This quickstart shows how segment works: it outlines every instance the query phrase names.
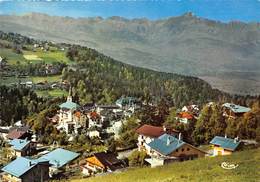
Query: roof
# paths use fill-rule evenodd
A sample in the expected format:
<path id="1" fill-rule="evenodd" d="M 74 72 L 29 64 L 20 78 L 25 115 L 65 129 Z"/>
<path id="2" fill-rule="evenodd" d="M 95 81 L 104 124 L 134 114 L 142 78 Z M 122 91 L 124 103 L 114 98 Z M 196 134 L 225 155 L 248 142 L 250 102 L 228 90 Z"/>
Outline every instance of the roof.
<path id="1" fill-rule="evenodd" d="M 215 136 L 210 142 L 210 144 L 217 145 L 223 148 L 228 150 L 235 151 L 237 147 L 238 147 L 241 142 L 239 141 L 237 141 L 234 139 L 218 136 Z"/>
<path id="2" fill-rule="evenodd" d="M 117 106 L 118 105 L 125 105 L 132 104 L 138 101 L 137 100 L 137 99 L 133 97 L 123 97 L 119 99 L 116 101 Z"/>
<path id="3" fill-rule="evenodd" d="M 170 135 L 166 134 L 163 135 L 149 143 L 148 146 L 149 146 L 154 150 L 166 156 L 170 154 L 183 145 L 186 144 L 185 142 L 174 137 Z M 169 140 L 169 144 L 167 143 Z"/>
<path id="4" fill-rule="evenodd" d="M 105 109 L 118 109 L 121 108 L 117 105 L 98 105 L 97 107 Z"/>
<path id="5" fill-rule="evenodd" d="M 243 106 L 237 105 L 230 103 L 226 103 L 221 106 L 228 108 L 234 112 L 235 113 L 243 113 L 248 112 L 252 109 Z"/>
<path id="6" fill-rule="evenodd" d="M 21 151 L 22 150 L 29 144 L 30 144 L 30 141 L 28 141 L 25 139 L 26 140 L 18 139 L 14 139 L 10 141 L 9 144 L 13 146 L 11 147 L 15 150 Z"/>
<path id="7" fill-rule="evenodd" d="M 78 104 L 71 101 L 66 101 L 66 102 L 61 104 L 61 105 L 58 106 L 61 108 L 72 109 L 76 109 L 80 107 Z"/>
<path id="8" fill-rule="evenodd" d="M 19 178 L 20 177 L 23 175 L 38 164 L 38 163 L 43 162 L 48 162 L 46 161 L 36 159 L 34 160 L 23 157 L 20 157 L 11 162 L 7 165 L 1 169 L 1 170 L 14 176 Z"/>
<path id="9" fill-rule="evenodd" d="M 39 158 L 41 160 L 48 160 L 51 166 L 55 167 L 56 168 L 60 168 L 67 164 L 78 157 L 80 155 L 77 153 L 73 152 L 60 148 L 59 148 Z"/>
<path id="10" fill-rule="evenodd" d="M 193 119 L 193 115 L 187 112 L 180 112 L 179 114 L 178 112 L 178 117 L 183 118 L 189 119 Z"/>
<path id="11" fill-rule="evenodd" d="M 101 153 L 95 153 L 94 155 L 105 167 L 110 169 L 110 170 L 114 171 L 118 169 L 124 168 L 125 166 L 121 160 L 117 159 L 116 155 L 114 153 L 108 152 L 109 153 L 103 152 L 99 152 Z"/>
<path id="12" fill-rule="evenodd" d="M 165 132 L 163 128 L 164 127 L 159 127 L 150 125 L 146 125 L 146 124 L 140 127 L 136 130 L 137 133 L 142 135 L 156 138 L 164 134 Z"/>
<path id="13" fill-rule="evenodd" d="M 7 136 L 7 138 L 12 139 L 18 139 L 24 136 L 26 132 L 24 131 L 20 131 L 16 129 L 11 131 L 10 131 Z"/>

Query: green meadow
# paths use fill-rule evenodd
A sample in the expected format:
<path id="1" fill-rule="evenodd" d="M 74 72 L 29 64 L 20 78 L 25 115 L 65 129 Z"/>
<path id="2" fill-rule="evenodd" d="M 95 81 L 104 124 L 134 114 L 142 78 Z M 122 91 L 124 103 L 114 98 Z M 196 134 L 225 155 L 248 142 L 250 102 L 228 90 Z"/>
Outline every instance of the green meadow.
<path id="1" fill-rule="evenodd" d="M 37 51 L 23 51 L 23 55 L 26 57 L 29 57 L 26 59 L 32 63 L 36 63 L 40 61 L 44 61 L 46 63 L 63 62 L 69 64 L 70 64 L 70 61 L 66 56 L 64 51 L 54 50 L 50 51 L 46 51 L 46 52 L 39 49 L 35 50 Z M 31 56 L 31 60 L 30 58 Z"/>
<path id="2" fill-rule="evenodd" d="M 39 48 L 34 51 L 25 51 L 23 50 L 22 54 L 18 54 L 16 53 L 11 49 L 1 48 L 0 51 L 0 56 L 6 58 L 9 65 L 14 65 L 19 64 L 23 65 L 39 63 L 44 61 L 46 63 L 63 62 L 67 64 L 71 64 L 71 62 L 66 56 L 66 52 L 58 49 L 52 48 L 50 48 L 50 51 L 44 51 Z M 7 85 L 11 83 L 16 83 L 20 81 L 22 82 L 31 81 L 34 83 L 45 82 L 53 82 L 60 81 L 61 79 L 61 75 L 57 75 L 53 76 L 30 76 L 26 78 L 18 78 L 14 76 L 12 77 L 1 77 L 0 80 L 0 84 L 5 85 Z M 48 91 L 48 95 L 53 97 L 66 95 L 66 92 L 65 92 L 61 90 L 50 90 L 52 91 Z M 37 92 L 40 96 L 44 96 L 46 92 L 41 91 L 37 91 Z"/>
<path id="3" fill-rule="evenodd" d="M 46 82 L 52 82 L 61 81 L 61 75 L 55 75 L 53 76 L 34 76 L 30 77 L 30 78 L 33 83 Z"/>
<path id="4" fill-rule="evenodd" d="M 8 64 L 13 65 L 17 64 L 19 62 L 21 64 L 26 64 L 29 62 L 22 56 L 24 55 L 15 53 L 10 49 L 1 48 L 0 51 L 0 56 L 6 58 L 7 58 L 7 60 Z"/>
<path id="5" fill-rule="evenodd" d="M 64 97 L 68 96 L 68 92 L 64 90 L 59 89 L 55 89 L 53 90 L 46 90 L 40 91 L 42 90 L 37 90 L 35 91 L 38 96 L 41 97 L 61 97 L 66 96 Z"/>
<path id="6" fill-rule="evenodd" d="M 138 182 L 202 182 L 260 182 L 260 149 L 254 149 L 256 150 L 251 150 L 234 153 L 233 155 L 228 156 L 224 156 L 203 158 L 191 161 L 173 163 L 161 167 L 153 168 L 146 167 L 144 168 L 129 169 L 124 172 L 105 175 L 83 179 L 75 179 L 71 181 L 74 182 Z M 228 170 L 224 169 L 220 166 L 222 162 L 227 162 L 240 165 L 236 169 Z"/>

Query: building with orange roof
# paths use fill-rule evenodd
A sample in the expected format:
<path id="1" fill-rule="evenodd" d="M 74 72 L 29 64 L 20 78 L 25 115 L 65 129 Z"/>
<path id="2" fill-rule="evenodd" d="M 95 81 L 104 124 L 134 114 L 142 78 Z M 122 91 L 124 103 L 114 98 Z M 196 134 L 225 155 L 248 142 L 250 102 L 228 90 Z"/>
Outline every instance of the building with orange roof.
<path id="1" fill-rule="evenodd" d="M 187 112 L 181 112 L 177 114 L 177 119 L 181 122 L 187 124 L 190 120 L 194 119 L 194 117 L 191 113 Z"/>

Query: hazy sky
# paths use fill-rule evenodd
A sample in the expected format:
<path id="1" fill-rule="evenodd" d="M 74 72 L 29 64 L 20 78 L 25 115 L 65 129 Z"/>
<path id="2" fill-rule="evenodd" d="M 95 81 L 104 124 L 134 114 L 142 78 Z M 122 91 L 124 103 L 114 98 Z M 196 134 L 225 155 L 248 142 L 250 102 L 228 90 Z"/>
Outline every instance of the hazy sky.
<path id="1" fill-rule="evenodd" d="M 172 16 L 177 16 L 188 12 L 192 12 L 197 16 L 216 20 L 225 21 L 237 20 L 249 22 L 252 21 L 256 21 L 260 22 L 260 0 L 155 0 L 151 1 L 147 0 L 137 1 L 139 0 L 132 1 L 126 0 L 122 1 L 118 0 L 103 1 L 67 2 L 49 2 L 45 1 L 37 2 L 8 1 L 0 0 L 0 14 L 23 14 L 31 12 L 39 12 L 52 15 L 78 17 L 87 17 L 100 16 L 105 17 L 116 16 L 120 16 L 128 18 L 138 18 L 145 17 L 151 19 L 160 19 Z"/>

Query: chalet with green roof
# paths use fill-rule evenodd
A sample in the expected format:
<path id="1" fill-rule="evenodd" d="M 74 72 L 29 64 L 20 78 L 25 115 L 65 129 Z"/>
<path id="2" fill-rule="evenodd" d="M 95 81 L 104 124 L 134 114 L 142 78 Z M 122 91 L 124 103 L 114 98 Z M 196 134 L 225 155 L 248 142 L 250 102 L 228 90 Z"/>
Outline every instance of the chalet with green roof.
<path id="1" fill-rule="evenodd" d="M 116 106 L 117 104 L 120 108 L 124 108 L 127 107 L 127 108 L 131 107 L 135 107 L 139 102 L 137 98 L 133 97 L 122 97 L 116 101 Z"/>
<path id="2" fill-rule="evenodd" d="M 247 107 L 242 106 L 230 103 L 226 103 L 222 105 L 223 109 L 223 115 L 226 117 L 235 118 L 243 116 L 244 114 L 250 111 L 251 111 L 251 109 Z"/>

